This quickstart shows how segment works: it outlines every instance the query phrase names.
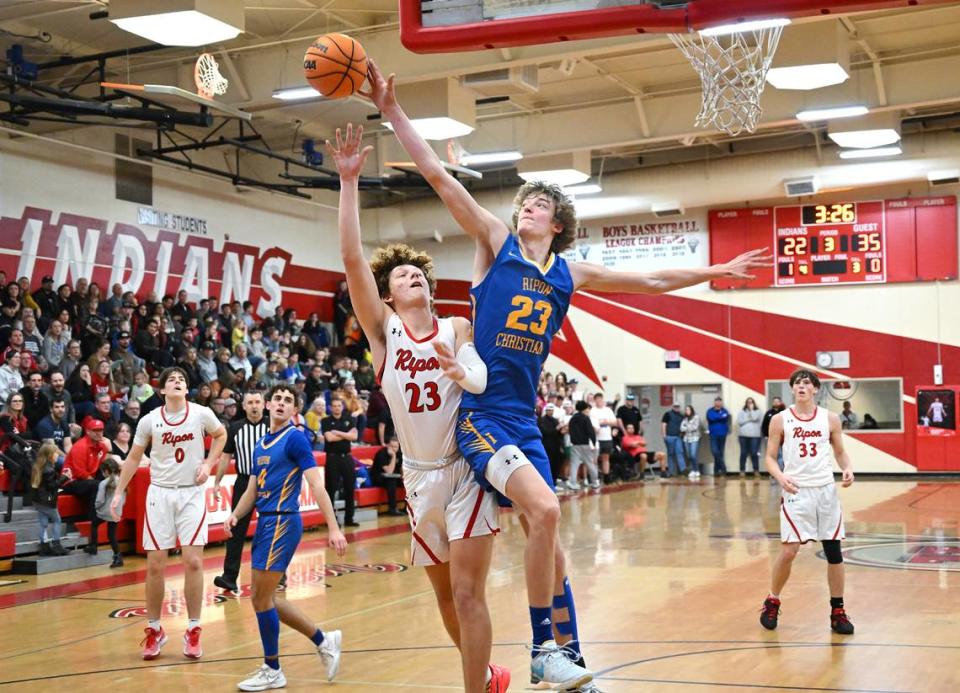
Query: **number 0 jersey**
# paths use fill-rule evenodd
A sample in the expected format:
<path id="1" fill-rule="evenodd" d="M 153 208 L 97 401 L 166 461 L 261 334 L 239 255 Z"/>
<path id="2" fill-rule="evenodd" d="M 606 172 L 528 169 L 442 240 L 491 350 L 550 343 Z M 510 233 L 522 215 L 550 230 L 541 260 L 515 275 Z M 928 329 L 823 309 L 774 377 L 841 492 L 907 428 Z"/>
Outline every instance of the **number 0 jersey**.
<path id="1" fill-rule="evenodd" d="M 834 454 L 830 441 L 829 411 L 818 406 L 810 417 L 802 418 L 792 406 L 780 413 L 783 424 L 783 445 L 784 473 L 794 479 L 799 487 L 818 487 L 833 483 Z"/>
<path id="2" fill-rule="evenodd" d="M 462 392 L 459 384 L 445 376 L 441 368 L 432 342 L 439 341 L 447 345 L 452 353 L 456 353 L 456 338 L 452 318 L 434 319 L 434 332 L 420 340 L 414 338 L 396 313 L 391 312 L 384 327 L 386 342 L 386 353 L 380 379 L 406 462 L 437 463 L 441 467 L 457 450 L 455 429 Z"/>
<path id="3" fill-rule="evenodd" d="M 186 402 L 185 410 L 180 412 L 169 412 L 162 406 L 149 412 L 138 422 L 134 442 L 145 447 L 151 443 L 150 462 L 151 483 L 166 487 L 179 487 L 196 485 L 195 478 L 197 469 L 204 460 L 205 453 L 204 444 L 205 435 L 213 433 L 222 425 L 210 408 L 194 403 Z"/>
<path id="4" fill-rule="evenodd" d="M 574 289 L 573 280 L 565 260 L 554 253 L 550 255 L 544 267 L 525 257 L 517 237 L 512 234 L 507 238 L 483 280 L 470 291 L 474 312 L 474 340 L 478 353 L 487 366 L 488 375 L 486 390 L 478 395 L 464 392 L 462 406 L 466 410 L 478 410 L 493 417 L 500 414 L 527 419 L 534 418 L 538 380 L 544 362 L 549 354 L 552 339 L 563 323 Z"/>

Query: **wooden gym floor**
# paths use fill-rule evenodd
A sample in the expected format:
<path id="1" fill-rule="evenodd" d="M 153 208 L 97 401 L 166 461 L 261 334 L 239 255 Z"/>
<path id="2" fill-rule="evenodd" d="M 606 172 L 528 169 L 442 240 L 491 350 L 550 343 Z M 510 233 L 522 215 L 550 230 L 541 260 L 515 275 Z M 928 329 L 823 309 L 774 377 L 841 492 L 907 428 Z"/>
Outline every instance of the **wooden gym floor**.
<path id="1" fill-rule="evenodd" d="M 960 690 L 960 483 L 864 480 L 841 492 L 847 527 L 847 609 L 858 631 L 850 638 L 829 631 L 826 565 L 814 544 L 803 548 L 785 592 L 779 630 L 767 633 L 758 623 L 759 608 L 768 588 L 769 566 L 778 549 L 777 497 L 767 479 L 700 483 L 674 482 L 622 486 L 564 501 L 562 539 L 568 552 L 585 654 L 603 691 L 794 691 L 947 692 Z M 206 552 L 207 601 L 204 611 L 204 659 L 194 663 L 181 656 L 180 637 L 185 624 L 178 566 L 168 569 L 168 596 L 164 624 L 171 637 L 159 660 L 142 662 L 138 643 L 142 637 L 143 559 L 128 557 L 124 569 L 96 568 L 21 580 L 18 576 L 0 575 L 0 688 L 21 691 L 228 690 L 260 664 L 260 642 L 248 595 L 225 598 L 210 583 L 220 569 L 222 550 L 214 546 Z M 321 532 L 307 533 L 289 573 L 288 599 L 295 600 L 325 629 L 342 628 L 345 650 L 336 691 L 458 690 L 459 661 L 443 630 L 424 571 L 403 566 L 409 555 L 409 538 L 404 519 L 386 518 L 352 533 L 352 545 L 342 563 L 328 565 Z M 528 623 L 522 563 L 523 538 L 514 513 L 504 513 L 488 587 L 494 630 L 494 660 L 513 669 L 512 691 L 528 688 Z M 303 637 L 284 628 L 281 637 L 282 664 L 292 691 L 327 686 L 315 653 Z"/>

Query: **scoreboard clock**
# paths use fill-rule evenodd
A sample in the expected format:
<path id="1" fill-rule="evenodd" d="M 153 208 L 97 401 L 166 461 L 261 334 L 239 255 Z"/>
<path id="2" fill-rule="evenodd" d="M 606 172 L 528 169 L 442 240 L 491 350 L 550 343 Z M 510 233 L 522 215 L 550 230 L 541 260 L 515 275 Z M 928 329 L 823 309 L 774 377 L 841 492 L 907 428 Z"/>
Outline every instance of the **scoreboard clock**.
<path id="1" fill-rule="evenodd" d="M 780 207 L 774 208 L 774 286 L 785 286 L 862 283 L 882 283 L 887 281 L 887 250 L 885 220 L 885 203 L 881 201 L 867 201 Z"/>

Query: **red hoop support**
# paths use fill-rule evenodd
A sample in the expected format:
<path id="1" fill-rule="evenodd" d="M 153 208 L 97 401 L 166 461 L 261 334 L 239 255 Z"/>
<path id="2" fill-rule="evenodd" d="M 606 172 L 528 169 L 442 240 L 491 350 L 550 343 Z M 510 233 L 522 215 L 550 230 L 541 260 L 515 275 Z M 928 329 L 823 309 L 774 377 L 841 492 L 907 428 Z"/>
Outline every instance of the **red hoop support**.
<path id="1" fill-rule="evenodd" d="M 762 18 L 781 17 L 793 18 L 850 13 L 851 12 L 949 4 L 955 0 L 832 0 L 825 2 L 810 0 L 693 0 L 684 8 L 661 9 L 653 5 L 640 5 L 502 19 L 451 26 L 423 27 L 420 0 L 399 0 L 400 34 L 403 45 L 414 53 L 439 53 L 481 50 L 643 33 L 682 33 L 718 25 Z"/>

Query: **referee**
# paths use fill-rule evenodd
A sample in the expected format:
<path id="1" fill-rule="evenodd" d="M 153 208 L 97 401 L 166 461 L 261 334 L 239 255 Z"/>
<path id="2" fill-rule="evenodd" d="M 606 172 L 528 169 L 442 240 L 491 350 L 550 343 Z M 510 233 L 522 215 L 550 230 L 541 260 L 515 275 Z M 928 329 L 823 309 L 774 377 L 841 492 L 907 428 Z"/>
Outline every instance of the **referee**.
<path id="1" fill-rule="evenodd" d="M 228 438 L 217 468 L 213 495 L 219 500 L 220 483 L 231 459 L 236 459 L 236 475 L 231 502 L 231 509 L 235 508 L 248 485 L 253 464 L 253 454 L 256 442 L 268 432 L 268 422 L 264 415 L 264 401 L 262 391 L 248 391 L 243 395 L 242 406 L 245 414 L 244 418 L 231 423 L 228 430 Z M 213 581 L 216 587 L 233 592 L 238 592 L 237 581 L 241 564 L 241 557 L 252 512 L 241 518 L 226 543 L 226 550 L 222 575 L 215 577 Z"/>

